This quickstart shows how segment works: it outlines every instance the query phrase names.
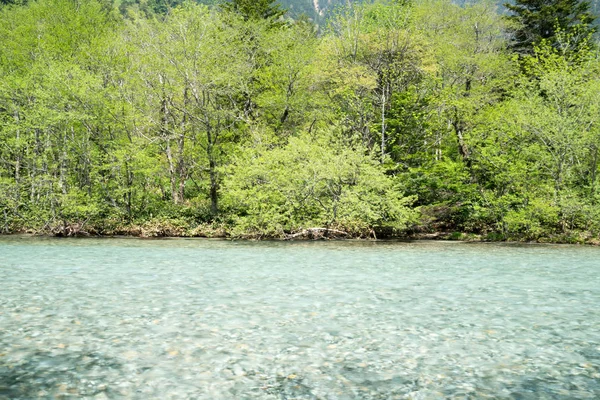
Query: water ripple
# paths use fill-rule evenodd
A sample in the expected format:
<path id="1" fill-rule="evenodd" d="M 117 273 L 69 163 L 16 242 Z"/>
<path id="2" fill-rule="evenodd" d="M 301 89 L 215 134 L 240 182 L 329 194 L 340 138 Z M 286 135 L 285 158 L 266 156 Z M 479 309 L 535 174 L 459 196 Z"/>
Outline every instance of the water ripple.
<path id="1" fill-rule="evenodd" d="M 198 240 L 68 240 L 9 237 L 0 240 L 0 399 L 67 398 L 114 399 L 421 399 L 600 399 L 600 249 L 574 246 L 526 246 L 450 243 L 337 242 L 263 243 Z"/>

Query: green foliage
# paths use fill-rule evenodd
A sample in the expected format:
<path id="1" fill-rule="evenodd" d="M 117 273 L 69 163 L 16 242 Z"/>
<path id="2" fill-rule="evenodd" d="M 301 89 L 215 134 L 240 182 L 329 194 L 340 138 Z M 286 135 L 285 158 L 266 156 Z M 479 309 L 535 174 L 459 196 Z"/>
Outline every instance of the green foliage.
<path id="1" fill-rule="evenodd" d="M 234 213 L 234 231 L 239 235 L 264 236 L 279 236 L 305 228 L 322 227 L 344 230 L 351 234 L 368 236 L 373 228 L 387 226 L 397 229 L 405 228 L 414 214 L 408 207 L 413 200 L 403 196 L 394 180 L 384 174 L 374 161 L 360 151 L 347 148 L 329 141 L 325 138 L 306 137 L 292 138 L 286 146 L 273 149 L 264 146 L 248 148 L 238 157 L 228 173 L 228 178 L 224 184 L 227 204 Z"/>
<path id="2" fill-rule="evenodd" d="M 308 20 L 284 22 L 282 10 L 274 2 L 230 2 L 221 8 L 163 0 L 119 3 L 124 19 L 108 0 L 40 0 L 0 9 L 0 232 L 37 231 L 62 235 L 127 233 L 151 236 L 178 235 L 282 237 L 313 228 L 343 231 L 354 237 L 440 232 L 457 239 L 568 241 L 596 241 L 600 230 L 600 189 L 598 183 L 600 152 L 600 66 L 585 3 L 564 2 L 542 3 L 527 12 L 531 18 L 546 18 L 553 6 L 560 9 L 549 37 L 532 38 L 525 56 L 517 57 L 508 47 L 507 34 L 529 27 L 514 24 L 525 12 L 504 20 L 491 2 L 458 5 L 446 0 L 413 2 L 381 1 L 351 6 L 337 13 L 320 36 Z"/>
<path id="3" fill-rule="evenodd" d="M 432 99 L 428 97 L 428 93 L 419 92 L 418 86 L 410 86 L 404 91 L 393 94 L 390 104 L 390 108 L 386 111 L 388 139 L 386 144 L 387 152 L 392 160 L 404 167 L 415 167 L 425 164 L 431 157 L 431 147 L 436 139 L 431 134 L 431 116 L 430 103 Z"/>
<path id="4" fill-rule="evenodd" d="M 514 4 L 506 3 L 505 7 L 513 13 L 506 18 L 513 23 L 511 48 L 514 52 L 524 55 L 534 54 L 534 47 L 544 41 L 556 48 L 561 48 L 565 51 L 576 53 L 589 43 L 589 38 L 596 28 L 593 24 L 595 17 L 590 11 L 590 2 L 585 0 L 516 0 Z M 569 37 L 568 44 L 564 40 L 565 36 Z"/>
<path id="5" fill-rule="evenodd" d="M 246 21 L 253 20 L 268 20 L 274 22 L 284 16 L 286 12 L 275 0 L 228 0 L 221 5 L 224 11 L 239 15 Z"/>
<path id="6" fill-rule="evenodd" d="M 317 40 L 311 27 L 306 25 L 294 25 L 285 29 L 277 30 L 266 29 L 260 39 L 263 50 L 263 62 L 257 65 L 253 71 L 251 92 L 254 99 L 254 116 L 273 130 L 283 135 L 292 133 L 314 120 L 315 114 L 320 112 L 320 99 L 310 92 L 310 87 L 315 80 L 314 74 L 319 73 L 314 68 L 315 55 Z"/>

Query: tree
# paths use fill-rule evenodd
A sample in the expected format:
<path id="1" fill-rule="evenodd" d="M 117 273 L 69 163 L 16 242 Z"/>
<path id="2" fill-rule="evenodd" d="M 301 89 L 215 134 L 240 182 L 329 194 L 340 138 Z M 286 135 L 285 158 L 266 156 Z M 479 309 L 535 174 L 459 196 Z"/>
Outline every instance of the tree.
<path id="1" fill-rule="evenodd" d="M 343 114 L 342 124 L 347 132 L 347 136 L 360 138 L 370 150 L 377 149 L 381 163 L 387 159 L 393 139 L 389 136 L 388 116 L 395 94 L 406 90 L 412 84 L 420 79 L 422 71 L 422 55 L 420 37 L 411 29 L 412 7 L 407 1 L 383 1 L 370 4 L 355 4 L 331 20 L 329 38 L 323 42 L 329 46 L 328 66 L 325 73 L 329 81 L 329 94 L 339 106 Z"/>
<path id="2" fill-rule="evenodd" d="M 432 97 L 431 106 L 435 108 L 437 118 L 432 122 L 437 146 L 435 153 L 437 162 L 445 156 L 460 159 L 470 169 L 472 162 L 469 135 L 477 120 L 476 116 L 486 107 L 499 101 L 503 90 L 513 78 L 508 58 L 503 53 L 505 43 L 502 37 L 503 24 L 493 4 L 484 2 L 461 7 L 446 1 L 435 1 L 425 2 L 418 9 L 420 22 L 433 50 L 436 64 L 433 68 L 434 93 Z"/>
<path id="3" fill-rule="evenodd" d="M 486 110 L 480 117 L 487 124 L 478 126 L 472 136 L 473 154 L 482 195 L 486 200 L 486 212 L 489 223 L 510 237 L 536 239 L 553 234 L 567 235 L 574 230 L 580 231 L 597 229 L 597 202 L 598 148 L 600 128 L 598 113 L 600 102 L 598 72 L 598 60 L 588 55 L 586 61 L 575 64 L 550 45 L 542 43 L 523 66 L 527 74 L 522 74 L 503 102 Z"/>
<path id="4" fill-rule="evenodd" d="M 43 0 L 20 7 L 0 8 L 0 34 L 3 38 L 0 48 L 0 126 L 0 174 L 15 180 L 9 191 L 18 208 L 10 210 L 15 214 L 34 216 L 35 221 L 23 221 L 31 227 L 38 224 L 43 225 L 63 216 L 64 205 L 73 193 L 83 193 L 94 201 L 98 196 L 95 175 L 102 156 L 98 145 L 115 131 L 107 127 L 107 116 L 102 111 L 111 76 L 97 62 L 105 56 L 120 26 L 118 22 L 102 3 L 95 1 Z"/>
<path id="5" fill-rule="evenodd" d="M 263 58 L 262 62 L 255 63 L 251 88 L 249 99 L 254 99 L 254 122 L 265 125 L 282 137 L 293 133 L 304 126 L 314 123 L 320 108 L 318 103 L 319 97 L 311 88 L 316 72 L 312 67 L 314 62 L 317 39 L 313 31 L 312 26 L 304 24 L 292 24 L 283 29 L 264 29 L 254 53 Z M 260 25 L 254 23 L 256 33 Z M 257 60 L 258 56 L 251 59 Z"/>
<path id="6" fill-rule="evenodd" d="M 281 18 L 287 12 L 274 0 L 231 0 L 222 5 L 223 10 L 242 16 L 245 21 L 252 20 L 262 20 L 260 19 L 275 21 Z"/>
<path id="7" fill-rule="evenodd" d="M 530 55 L 534 53 L 534 46 L 544 40 L 548 41 L 554 48 L 560 45 L 556 35 L 561 31 L 566 33 L 572 37 L 570 46 L 572 51 L 578 51 L 581 45 L 588 42 L 589 37 L 595 32 L 596 28 L 593 24 L 595 18 L 590 11 L 590 2 L 583 0 L 516 0 L 514 5 L 506 2 L 505 6 L 513 13 L 507 19 L 513 22 L 511 50 L 522 55 Z"/>
<path id="8" fill-rule="evenodd" d="M 194 184 L 202 191 L 207 190 L 213 217 L 218 213 L 219 189 L 221 179 L 218 170 L 228 155 L 228 149 L 237 140 L 244 129 L 244 98 L 241 94 L 246 92 L 251 70 L 251 65 L 241 43 L 242 35 L 233 27 L 223 22 L 216 13 L 201 5 L 188 4 L 184 7 L 173 10 L 164 21 L 142 21 L 130 26 L 132 45 L 137 51 L 131 83 L 135 88 L 138 104 L 145 122 L 146 136 L 160 148 L 168 175 L 170 194 L 173 204 L 182 205 L 186 198 L 186 184 Z"/>

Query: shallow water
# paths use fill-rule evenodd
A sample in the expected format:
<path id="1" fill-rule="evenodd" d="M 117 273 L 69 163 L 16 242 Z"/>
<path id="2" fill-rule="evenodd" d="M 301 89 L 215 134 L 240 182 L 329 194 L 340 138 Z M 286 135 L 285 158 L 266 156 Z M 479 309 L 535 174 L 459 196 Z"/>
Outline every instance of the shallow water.
<path id="1" fill-rule="evenodd" d="M 208 399 L 600 399 L 600 248 L 573 246 L 527 246 L 438 242 L 401 243 L 385 242 L 238 242 L 197 240 L 79 239 L 0 238 L 0 399 L 67 398 Z"/>

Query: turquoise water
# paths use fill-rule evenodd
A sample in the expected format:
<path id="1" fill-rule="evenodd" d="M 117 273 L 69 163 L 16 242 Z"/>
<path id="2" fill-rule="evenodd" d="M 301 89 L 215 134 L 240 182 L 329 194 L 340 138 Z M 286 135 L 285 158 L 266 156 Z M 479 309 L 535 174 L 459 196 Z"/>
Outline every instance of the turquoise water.
<path id="1" fill-rule="evenodd" d="M 52 239 L 9 237 L 0 239 L 0 399 L 66 398 L 127 399 L 600 399 L 600 251 L 599 247 L 481 244 L 445 242 L 394 243 L 389 242 L 235 242 L 206 240 Z"/>

